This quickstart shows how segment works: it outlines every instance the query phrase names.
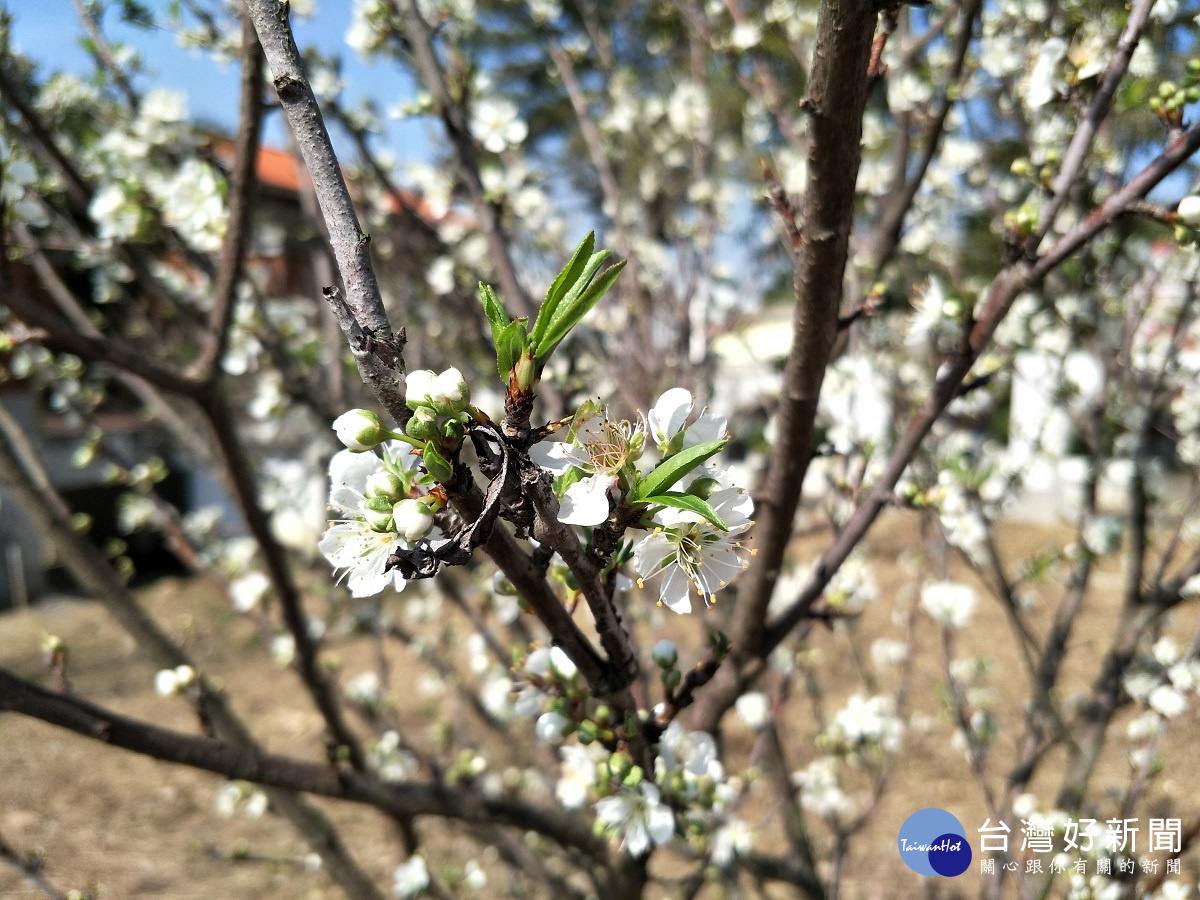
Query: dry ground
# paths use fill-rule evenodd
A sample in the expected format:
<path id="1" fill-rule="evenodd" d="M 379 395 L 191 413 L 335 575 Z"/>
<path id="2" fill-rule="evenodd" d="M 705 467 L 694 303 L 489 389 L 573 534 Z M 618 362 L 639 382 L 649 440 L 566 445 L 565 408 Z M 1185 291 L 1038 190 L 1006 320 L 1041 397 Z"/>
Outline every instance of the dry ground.
<path id="1" fill-rule="evenodd" d="M 221 898 L 315 898 L 340 896 L 325 874 L 304 868 L 306 849 L 285 821 L 274 817 L 222 819 L 213 812 L 219 778 L 134 756 L 21 717 L 0 715 L 0 835 L 20 850 L 43 853 L 48 877 L 59 889 L 89 889 L 104 897 Z M 908 714 L 924 714 L 926 729 L 908 728 L 888 792 L 847 860 L 844 899 L 976 896 L 985 882 L 976 864 L 958 879 L 925 880 L 906 869 L 895 850 L 898 827 L 911 812 L 930 805 L 948 809 L 962 819 L 972 843 L 987 814 L 971 772 L 949 741 L 952 729 L 942 714 L 937 686 L 942 682 L 941 637 L 926 618 L 917 622 L 915 662 L 908 691 Z M 227 685 L 236 707 L 272 750 L 318 759 L 321 730 L 318 718 L 298 696 L 294 677 L 271 663 L 251 626 L 195 582 L 167 578 L 140 592 L 154 616 Z M 44 631 L 60 636 L 71 649 L 70 677 L 79 694 L 123 713 L 189 731 L 196 727 L 185 702 L 155 695 L 152 669 L 98 604 L 62 598 L 0 617 L 0 664 L 39 681 L 47 680 L 38 645 Z M 973 624 L 960 638 L 956 655 L 985 654 L 992 666 L 984 681 L 1003 729 L 994 747 L 993 786 L 999 788 L 1013 753 L 1026 681 L 999 604 L 983 596 Z M 921 544 L 913 516 L 895 513 L 876 530 L 868 551 L 881 590 L 879 599 L 854 626 L 863 649 L 878 635 L 904 636 L 893 623 L 894 609 L 908 605 L 915 577 L 909 557 Z M 1187 822 L 1200 814 L 1196 761 L 1200 722 L 1193 707 L 1176 720 L 1161 747 L 1168 769 L 1150 788 L 1141 814 L 1181 816 Z M 1069 649 L 1063 691 L 1083 690 L 1093 677 L 1118 613 L 1119 570 L 1113 564 L 1102 570 Z M 387 822 L 368 810 L 320 802 L 345 831 L 361 863 L 384 884 L 400 859 Z M 821 702 L 828 714 L 862 686 L 846 632 L 819 630 L 812 641 L 827 692 Z M 798 687 L 783 716 L 782 731 L 795 770 L 814 757 L 813 697 Z M 417 696 L 414 663 L 399 648 L 393 658 L 393 688 L 409 723 L 424 728 L 448 708 Z M 486 855 L 448 826 L 425 825 L 435 859 L 458 863 Z M 1066 540 L 1062 530 L 1021 526 L 1004 529 L 1003 550 L 1010 558 Z M 1113 791 L 1124 789 L 1130 771 L 1119 734 L 1109 745 L 1099 782 Z M 364 637 L 333 640 L 332 653 L 351 674 L 366 667 L 372 650 Z M 0 861 L 0 898 L 44 896 L 14 868 Z M 766 779 L 739 812 L 753 822 L 779 814 Z M 755 752 L 753 736 L 736 723 L 730 727 L 728 754 L 732 770 Z M 1049 803 L 1057 788 L 1063 759 L 1052 757 L 1033 789 Z M 1185 645 L 1198 623 L 1195 610 L 1175 617 L 1170 631 Z M 511 896 L 511 889 L 496 870 L 483 896 Z M 796 559 L 813 558 L 823 542 L 816 538 L 798 543 Z M 1194 883 L 1200 859 L 1184 855 L 1185 875 Z M 505 754 L 485 733 L 480 744 L 493 759 Z M 1041 592 L 1048 601 L 1056 598 L 1062 586 L 1052 577 Z M 1040 634 L 1051 610 L 1044 601 L 1035 620 Z M 816 826 L 813 837 L 823 846 L 829 835 Z M 1116 813 L 1111 805 L 1099 807 L 1105 818 Z"/>

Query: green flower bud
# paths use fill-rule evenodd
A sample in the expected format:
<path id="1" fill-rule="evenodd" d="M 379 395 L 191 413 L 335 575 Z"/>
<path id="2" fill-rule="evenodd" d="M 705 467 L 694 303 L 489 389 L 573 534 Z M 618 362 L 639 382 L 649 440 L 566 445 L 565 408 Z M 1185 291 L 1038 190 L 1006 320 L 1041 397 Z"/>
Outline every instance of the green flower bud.
<path id="1" fill-rule="evenodd" d="M 443 483 L 450 482 L 453 478 L 453 469 L 449 462 L 442 456 L 437 447 L 432 441 L 427 441 L 424 447 L 422 461 L 423 466 L 428 474 L 437 481 Z"/>
<path id="2" fill-rule="evenodd" d="M 367 497 L 381 496 L 394 503 L 403 497 L 405 493 L 405 486 L 403 480 L 397 475 L 388 471 L 380 471 L 368 476 L 365 493 Z"/>
<path id="3" fill-rule="evenodd" d="M 372 411 L 361 409 L 352 409 L 335 419 L 333 426 L 338 438 L 345 447 L 353 452 L 363 452 L 368 451 L 388 439 L 390 433 L 382 424 L 378 416 Z"/>
<path id="4" fill-rule="evenodd" d="M 448 445 L 461 445 L 465 435 L 465 428 L 462 422 L 455 418 L 445 420 L 440 429 L 442 440 Z"/>
<path id="5" fill-rule="evenodd" d="M 364 504 L 364 519 L 372 530 L 379 533 L 393 531 L 392 502 L 386 497 L 380 496 L 368 497 Z"/>
<path id="6" fill-rule="evenodd" d="M 664 639 L 657 642 L 652 649 L 651 654 L 651 658 L 656 665 L 663 669 L 669 669 L 675 667 L 678 660 L 678 651 L 676 645 L 668 640 Z"/>
<path id="7" fill-rule="evenodd" d="M 619 780 L 624 778 L 628 775 L 633 764 L 631 759 L 627 754 L 622 751 L 617 751 L 610 755 L 607 765 L 611 775 Z"/>

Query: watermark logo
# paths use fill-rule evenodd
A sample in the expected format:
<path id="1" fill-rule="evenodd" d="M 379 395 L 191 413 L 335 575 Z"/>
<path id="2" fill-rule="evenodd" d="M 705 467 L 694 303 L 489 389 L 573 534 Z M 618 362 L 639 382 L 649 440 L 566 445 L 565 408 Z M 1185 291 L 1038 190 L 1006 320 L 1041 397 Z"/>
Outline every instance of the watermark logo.
<path id="1" fill-rule="evenodd" d="M 954 877 L 961 874 L 971 865 L 972 851 L 961 822 L 952 814 L 939 808 L 927 808 L 915 812 L 906 819 L 899 832 L 898 847 L 902 859 L 909 868 L 921 875 Z"/>

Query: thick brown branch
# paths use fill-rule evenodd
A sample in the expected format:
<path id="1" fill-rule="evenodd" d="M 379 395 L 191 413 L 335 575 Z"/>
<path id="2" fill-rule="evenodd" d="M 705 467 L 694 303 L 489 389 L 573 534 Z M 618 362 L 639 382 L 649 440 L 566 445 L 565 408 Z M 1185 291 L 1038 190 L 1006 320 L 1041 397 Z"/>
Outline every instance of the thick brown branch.
<path id="1" fill-rule="evenodd" d="M 387 784 L 371 776 L 342 772 L 324 765 L 273 754 L 211 738 L 184 734 L 126 717 L 73 696 L 55 694 L 30 683 L 0 667 L 0 709 L 30 716 L 95 740 L 161 760 L 181 764 L 252 783 L 349 801 L 374 807 L 398 818 L 427 815 L 446 817 L 476 824 L 499 824 L 536 832 L 599 861 L 608 858 L 607 842 L 595 837 L 588 826 L 576 817 L 507 798 L 489 798 L 469 787 L 417 783 Z"/>
<path id="2" fill-rule="evenodd" d="M 808 99 L 811 141 L 808 160 L 809 177 L 799 227 L 802 242 L 797 252 L 792 346 L 785 367 L 778 419 L 779 437 L 772 452 L 757 527 L 758 559 L 742 583 L 731 628 L 734 660 L 744 660 L 760 651 L 767 605 L 780 572 L 811 451 L 820 387 L 838 331 L 838 318 L 853 215 L 854 192 L 861 153 L 861 121 L 867 95 L 867 69 L 877 16 L 870 4 L 840 0 L 824 0 L 818 14 L 818 33 Z M 718 676 L 713 691 L 700 702 L 699 727 L 710 728 L 737 695 L 735 684 Z"/>

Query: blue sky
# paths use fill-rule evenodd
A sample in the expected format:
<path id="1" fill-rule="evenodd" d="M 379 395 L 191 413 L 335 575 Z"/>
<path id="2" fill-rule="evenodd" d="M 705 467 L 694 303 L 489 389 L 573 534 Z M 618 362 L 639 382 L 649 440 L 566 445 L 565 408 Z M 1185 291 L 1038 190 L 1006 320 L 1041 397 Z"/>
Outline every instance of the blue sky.
<path id="1" fill-rule="evenodd" d="M 150 32 L 120 26 L 114 13 L 105 18 L 105 32 L 113 42 L 127 41 L 140 51 L 149 75 L 139 80 L 138 88 L 161 86 L 185 92 L 191 115 L 233 130 L 237 122 L 239 72 L 236 64 L 218 65 L 205 53 L 180 49 L 173 33 L 165 29 Z M 351 0 L 316 0 L 316 13 L 310 21 L 293 21 L 300 47 L 316 46 L 325 54 L 338 53 L 342 56 L 342 79 L 346 87 L 344 98 L 349 104 L 365 94 L 372 94 L 384 110 L 414 95 L 413 82 L 393 64 L 364 64 L 344 45 L 344 36 L 351 20 Z M 23 0 L 8 5 L 13 15 L 12 37 L 15 49 L 37 61 L 46 71 L 62 70 L 82 74 L 91 71 L 90 59 L 78 42 L 83 33 L 70 0 Z M 426 159 L 430 150 L 423 124 L 388 120 L 381 125 L 387 132 L 387 143 L 401 159 Z M 266 135 L 267 142 L 278 146 L 285 140 L 278 120 L 270 122 Z M 156 6 L 155 0 L 147 0 L 150 7 Z"/>

